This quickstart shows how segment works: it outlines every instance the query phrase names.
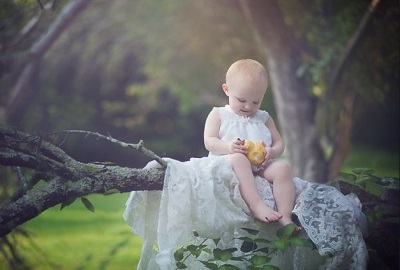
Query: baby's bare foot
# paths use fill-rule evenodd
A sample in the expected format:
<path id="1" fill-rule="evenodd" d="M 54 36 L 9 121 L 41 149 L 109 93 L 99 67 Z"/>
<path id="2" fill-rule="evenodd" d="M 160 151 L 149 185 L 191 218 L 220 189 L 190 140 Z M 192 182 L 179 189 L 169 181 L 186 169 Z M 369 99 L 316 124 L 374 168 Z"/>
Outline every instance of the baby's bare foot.
<path id="1" fill-rule="evenodd" d="M 266 223 L 273 222 L 280 220 L 283 216 L 283 215 L 278 212 L 275 211 L 263 203 L 259 203 L 259 204 L 251 208 L 251 210 L 255 218 L 260 220 Z"/>

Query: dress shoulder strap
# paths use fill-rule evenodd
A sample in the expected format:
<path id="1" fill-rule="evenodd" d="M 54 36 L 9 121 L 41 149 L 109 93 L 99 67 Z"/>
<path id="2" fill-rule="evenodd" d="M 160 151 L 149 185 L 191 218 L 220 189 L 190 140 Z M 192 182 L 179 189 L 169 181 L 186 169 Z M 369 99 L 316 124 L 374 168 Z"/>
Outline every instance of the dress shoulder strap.
<path id="1" fill-rule="evenodd" d="M 223 107 L 217 107 L 218 112 L 220 117 L 221 122 L 225 121 L 231 118 L 232 118 L 233 114 L 234 114 L 232 110 L 230 109 L 228 105 L 227 105 Z"/>
<path id="2" fill-rule="evenodd" d="M 223 107 L 215 107 L 218 111 L 221 121 L 222 122 L 236 119 L 241 118 L 241 117 L 235 114 L 229 106 L 230 105 L 227 105 Z M 254 115 L 247 119 L 252 122 L 257 121 L 255 122 L 259 122 L 266 123 L 266 122 L 270 116 L 268 112 L 263 110 L 258 110 L 255 115 Z"/>
<path id="3" fill-rule="evenodd" d="M 255 117 L 257 121 L 258 120 L 264 123 L 266 123 L 266 122 L 270 116 L 268 112 L 264 110 L 257 110 L 259 111 L 255 114 L 254 119 Z"/>

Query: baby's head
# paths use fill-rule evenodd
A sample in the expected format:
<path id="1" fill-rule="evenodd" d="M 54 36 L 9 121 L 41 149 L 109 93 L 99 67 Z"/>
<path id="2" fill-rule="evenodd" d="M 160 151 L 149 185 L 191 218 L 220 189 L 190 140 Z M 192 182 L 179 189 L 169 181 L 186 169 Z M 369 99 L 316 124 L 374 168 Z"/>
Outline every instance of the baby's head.
<path id="1" fill-rule="evenodd" d="M 264 66 L 257 61 L 250 59 L 242 59 L 233 63 L 229 68 L 226 74 L 226 84 L 228 88 L 233 89 L 239 87 L 243 85 L 252 86 L 250 87 L 252 90 L 259 91 L 265 93 L 268 85 L 268 77 L 267 72 Z"/>
<path id="2" fill-rule="evenodd" d="M 226 83 L 222 84 L 222 89 L 229 98 L 229 104 L 232 110 L 237 114 L 243 116 L 249 116 L 257 112 L 260 107 L 266 91 L 268 82 L 267 72 L 263 65 L 256 61 L 251 59 L 243 59 L 237 61 L 231 65 L 226 74 Z"/>

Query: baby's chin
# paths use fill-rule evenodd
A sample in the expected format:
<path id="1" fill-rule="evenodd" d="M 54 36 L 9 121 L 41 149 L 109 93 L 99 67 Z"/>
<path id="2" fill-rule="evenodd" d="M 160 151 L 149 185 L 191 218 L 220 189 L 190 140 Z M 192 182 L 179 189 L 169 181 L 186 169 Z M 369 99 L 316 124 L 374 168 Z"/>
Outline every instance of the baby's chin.
<path id="1" fill-rule="evenodd" d="M 248 117 L 254 114 L 254 112 L 250 111 L 246 111 L 240 110 L 236 113 L 240 115 L 240 116 L 244 116 Z"/>

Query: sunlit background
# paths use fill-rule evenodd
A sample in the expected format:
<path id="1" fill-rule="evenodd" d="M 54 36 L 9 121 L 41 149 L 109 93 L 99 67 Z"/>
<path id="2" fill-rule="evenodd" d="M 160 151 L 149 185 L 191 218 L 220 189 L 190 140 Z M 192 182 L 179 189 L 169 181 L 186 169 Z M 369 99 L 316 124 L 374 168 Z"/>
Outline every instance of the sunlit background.
<path id="1" fill-rule="evenodd" d="M 121 0 L 115 1 L 97 0 L 91 2 L 63 33 L 42 59 L 33 79 L 29 84 L 29 101 L 2 120 L 3 124 L 35 133 L 72 129 L 95 131 L 133 144 L 143 140 L 147 148 L 162 156 L 183 160 L 208 155 L 203 145 L 203 130 L 205 118 L 212 107 L 225 105 L 227 101 L 221 89 L 226 71 L 230 64 L 240 58 L 254 58 L 267 66 L 267 54 L 254 31 L 254 26 L 243 16 L 240 1 L 215 1 L 207 0 L 191 1 Z M 351 150 L 341 166 L 343 170 L 353 167 L 367 167 L 375 169 L 381 176 L 399 176 L 399 100 L 398 3 L 382 0 L 368 25 L 361 34 L 358 45 L 348 60 L 341 81 L 331 96 L 325 96 L 334 63 L 342 54 L 349 39 L 359 24 L 370 3 L 366 0 L 348 1 L 302 1 L 303 11 L 286 0 L 280 2 L 285 22 L 291 26 L 300 46 L 309 44 L 301 56 L 302 62 L 297 71 L 297 76 L 305 78 L 310 95 L 316 104 L 323 104 L 328 111 L 319 110 L 317 115 L 322 142 L 333 120 L 323 112 L 339 115 L 346 91 L 354 91 L 355 95 Z M 16 246 L 17 256 L 28 269 L 135 269 L 140 256 L 141 239 L 132 235 L 122 216 L 128 194 L 107 196 L 88 196 L 97 210 L 92 214 L 78 201 L 61 211 L 59 205 L 20 227 L 12 243 Z M 28 49 L 49 29 L 60 12 L 70 1 L 58 1 L 55 10 L 40 11 L 39 1 L 1 0 L 0 7 L 0 107 L 5 109 L 17 77 L 29 59 Z M 122 166 L 142 167 L 149 161 L 145 157 L 109 143 L 71 135 L 62 147 L 73 157 L 82 161 L 110 161 Z M 0 198 L 8 197 L 14 188 L 11 169 L 0 167 Z M 262 107 L 270 112 L 279 124 L 283 120 L 278 118 L 271 86 Z M 40 20 L 36 27 L 16 43 L 17 36 L 32 18 L 39 14 Z M 0 269 L 8 269 L 12 255 L 0 257 Z M 326 145 L 327 156 L 332 151 L 331 145 Z M 4 243 L 0 243 L 0 249 L 5 255 Z M 44 5 L 52 1 L 41 1 Z"/>

